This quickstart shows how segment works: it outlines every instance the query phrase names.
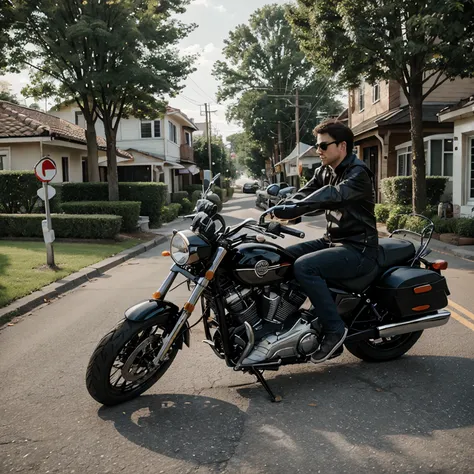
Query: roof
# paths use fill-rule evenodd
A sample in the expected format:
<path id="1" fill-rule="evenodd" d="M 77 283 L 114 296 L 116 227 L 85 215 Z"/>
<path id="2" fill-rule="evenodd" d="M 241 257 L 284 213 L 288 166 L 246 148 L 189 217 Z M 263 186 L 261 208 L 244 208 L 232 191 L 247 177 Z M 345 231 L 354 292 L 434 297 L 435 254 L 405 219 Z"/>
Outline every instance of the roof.
<path id="1" fill-rule="evenodd" d="M 172 107 L 168 105 L 166 108 L 167 113 L 170 114 L 178 114 L 182 116 L 185 122 L 188 122 L 187 127 L 192 128 L 196 131 L 198 131 L 198 127 L 197 126 L 192 119 L 191 119 L 179 109 Z"/>
<path id="2" fill-rule="evenodd" d="M 395 125 L 408 124 L 410 123 L 410 115 L 408 106 L 403 106 L 391 110 L 377 116 L 371 118 L 363 122 L 352 128 L 355 138 L 358 135 L 370 130 L 380 127 Z M 422 111 L 423 117 L 423 122 L 438 122 L 438 113 L 449 104 L 425 104 Z"/>
<path id="3" fill-rule="evenodd" d="M 148 157 L 159 160 L 163 162 L 166 161 L 165 157 L 159 155 L 151 152 L 137 149 L 133 148 L 127 148 L 126 152 L 131 152 L 133 155 L 133 152 L 138 153 L 139 153 Z"/>
<path id="4" fill-rule="evenodd" d="M 443 114 L 455 111 L 471 105 L 474 105 L 474 94 L 469 97 L 465 98 L 461 100 L 457 103 L 453 105 L 444 108 L 439 111 L 440 114 Z"/>
<path id="5" fill-rule="evenodd" d="M 337 117 L 337 120 L 343 122 L 348 121 L 348 108 L 345 109 L 345 110 L 340 113 Z"/>
<path id="6" fill-rule="evenodd" d="M 8 102 L 0 100 L 0 138 L 17 138 L 51 136 L 50 137 L 78 143 L 87 144 L 85 129 L 79 126 L 65 120 L 43 112 Z M 99 149 L 106 150 L 106 140 L 101 137 L 97 137 L 97 142 Z M 124 157 L 131 159 L 131 155 L 124 151 L 117 149 L 117 154 Z"/>
<path id="7" fill-rule="evenodd" d="M 302 142 L 300 142 L 300 151 L 299 158 L 301 158 L 305 156 L 319 156 L 316 149 L 313 145 L 309 145 Z M 297 158 L 298 154 L 297 147 L 295 147 L 291 153 L 280 162 L 276 164 L 291 162 L 290 161 Z"/>

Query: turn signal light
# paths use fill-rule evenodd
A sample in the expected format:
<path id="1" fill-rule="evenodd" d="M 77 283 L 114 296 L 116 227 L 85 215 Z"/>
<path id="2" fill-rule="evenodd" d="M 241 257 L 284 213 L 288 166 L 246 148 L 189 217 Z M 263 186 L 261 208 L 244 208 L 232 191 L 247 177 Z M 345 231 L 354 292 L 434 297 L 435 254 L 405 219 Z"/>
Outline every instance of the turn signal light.
<path id="1" fill-rule="evenodd" d="M 210 270 L 208 270 L 205 275 L 205 278 L 210 281 L 214 278 L 214 272 Z"/>
<path id="2" fill-rule="evenodd" d="M 157 300 L 161 298 L 161 293 L 158 291 L 157 291 L 152 294 L 152 298 Z"/>
<path id="3" fill-rule="evenodd" d="M 170 252 L 171 251 L 163 251 L 162 254 L 162 256 L 167 257 L 169 257 L 171 255 Z"/>
<path id="4" fill-rule="evenodd" d="M 429 285 L 425 285 L 414 288 L 414 292 L 415 294 L 419 294 L 426 293 L 432 290 L 432 286 L 428 284 Z"/>
<path id="5" fill-rule="evenodd" d="M 437 260 L 430 266 L 435 270 L 445 270 L 448 268 L 448 264 L 446 261 L 442 260 Z"/>
<path id="6" fill-rule="evenodd" d="M 428 310 L 430 307 L 430 305 L 422 305 L 420 306 L 419 306 L 412 308 L 412 310 L 417 312 L 422 311 Z"/>

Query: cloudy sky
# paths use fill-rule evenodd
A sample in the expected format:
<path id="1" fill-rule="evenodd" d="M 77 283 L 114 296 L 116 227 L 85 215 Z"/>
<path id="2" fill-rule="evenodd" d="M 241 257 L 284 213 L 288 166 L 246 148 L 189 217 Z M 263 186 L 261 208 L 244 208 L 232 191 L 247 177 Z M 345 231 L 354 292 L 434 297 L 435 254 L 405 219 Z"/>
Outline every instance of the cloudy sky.
<path id="1" fill-rule="evenodd" d="M 217 82 L 211 74 L 212 66 L 216 60 L 223 59 L 222 52 L 224 41 L 230 32 L 238 25 L 247 22 L 251 14 L 257 9 L 269 3 L 284 4 L 289 0 L 275 0 L 271 1 L 259 0 L 193 0 L 187 11 L 183 16 L 183 21 L 187 23 L 195 23 L 199 26 L 182 43 L 182 47 L 185 52 L 201 54 L 197 64 L 197 71 L 190 76 L 185 83 L 186 85 L 179 97 L 171 100 L 170 105 L 179 108 L 198 123 L 204 119 L 200 117 L 200 104 L 212 103 L 212 109 L 217 111 L 212 118 L 214 131 L 217 131 L 225 137 L 240 130 L 237 125 L 232 123 L 227 124 L 225 118 L 225 105 L 216 103 Z M 13 92 L 19 95 L 21 90 L 28 82 L 28 75 L 26 71 L 19 75 L 8 75 L 0 79 L 7 79 L 12 85 Z"/>

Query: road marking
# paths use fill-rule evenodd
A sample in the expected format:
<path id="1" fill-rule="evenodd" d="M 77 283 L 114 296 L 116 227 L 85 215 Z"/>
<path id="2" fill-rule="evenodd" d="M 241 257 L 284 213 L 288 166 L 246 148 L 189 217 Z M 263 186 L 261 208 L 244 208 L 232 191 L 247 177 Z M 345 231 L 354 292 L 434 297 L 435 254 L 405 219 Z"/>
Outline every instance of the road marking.
<path id="1" fill-rule="evenodd" d="M 469 321 L 465 319 L 454 311 L 451 311 L 451 316 L 459 322 L 473 331 L 474 331 L 474 324 Z"/>
<path id="2" fill-rule="evenodd" d="M 455 309 L 461 312 L 464 316 L 473 320 L 474 322 L 474 314 L 462 306 L 450 300 L 448 300 L 448 304 L 454 308 Z"/>

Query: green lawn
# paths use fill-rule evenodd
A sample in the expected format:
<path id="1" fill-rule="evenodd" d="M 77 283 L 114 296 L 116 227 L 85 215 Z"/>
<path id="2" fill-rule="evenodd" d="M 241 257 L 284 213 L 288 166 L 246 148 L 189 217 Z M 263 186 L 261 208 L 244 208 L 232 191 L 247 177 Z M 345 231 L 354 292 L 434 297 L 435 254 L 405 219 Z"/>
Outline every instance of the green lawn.
<path id="1" fill-rule="evenodd" d="M 44 242 L 35 242 L 23 241 L 19 242 L 9 241 L 0 241 L 0 308 L 14 300 L 26 295 L 87 266 L 96 263 L 121 251 L 138 244 L 139 240 L 131 239 L 123 242 L 111 243 L 54 243 L 55 263 L 60 268 L 56 271 L 45 268 L 46 260 L 46 251 Z"/>

